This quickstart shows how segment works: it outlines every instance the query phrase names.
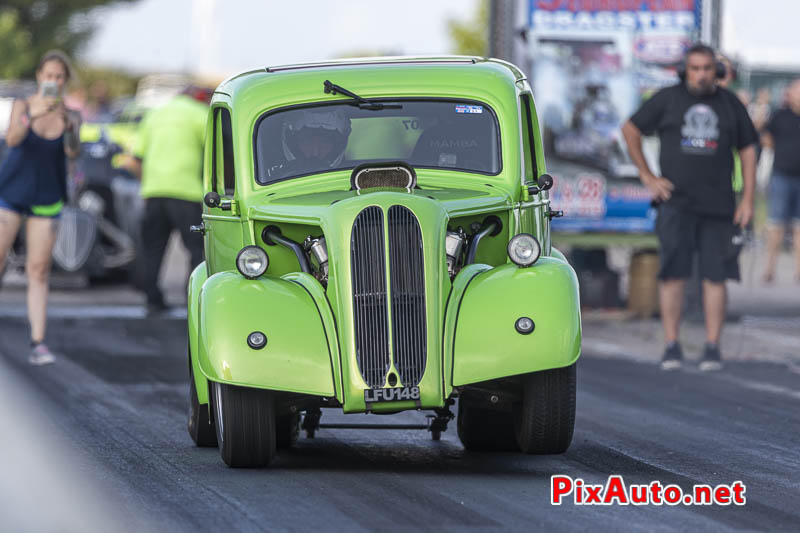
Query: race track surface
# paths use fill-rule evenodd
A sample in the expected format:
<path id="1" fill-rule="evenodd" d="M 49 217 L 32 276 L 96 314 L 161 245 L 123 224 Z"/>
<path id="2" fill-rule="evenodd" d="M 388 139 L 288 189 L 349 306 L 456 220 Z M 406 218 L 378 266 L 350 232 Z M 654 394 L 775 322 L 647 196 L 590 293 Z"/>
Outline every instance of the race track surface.
<path id="1" fill-rule="evenodd" d="M 575 436 L 569 452 L 558 457 L 468 453 L 459 445 L 454 422 L 438 443 L 425 431 L 320 430 L 315 440 L 302 438 L 293 450 L 279 454 L 271 469 L 239 470 L 226 468 L 216 449 L 195 449 L 186 431 L 187 391 L 185 323 L 182 319 L 105 318 L 55 318 L 50 325 L 51 348 L 64 355 L 52 366 L 36 368 L 27 365 L 27 327 L 21 317 L 0 318 L 0 358 L 7 376 L 22 387 L 20 400 L 44 413 L 53 432 L 63 434 L 82 476 L 103 494 L 97 508 L 112 509 L 120 530 L 141 531 L 350 531 L 445 530 L 642 531 L 800 531 L 800 376 L 779 364 L 737 362 L 710 376 L 690 368 L 665 374 L 654 365 L 583 354 L 578 369 L 578 404 Z M 549 505 L 550 477 L 553 473 L 583 478 L 587 483 L 604 483 L 609 474 L 623 474 L 626 483 L 676 483 L 686 490 L 694 484 L 746 483 L 746 506 L 574 506 L 569 499 L 561 506 Z M 323 422 L 346 421 L 382 423 L 423 422 L 425 413 L 407 413 L 390 417 L 347 416 L 324 410 Z M 13 413 L 5 413 L 4 432 L 13 426 Z"/>

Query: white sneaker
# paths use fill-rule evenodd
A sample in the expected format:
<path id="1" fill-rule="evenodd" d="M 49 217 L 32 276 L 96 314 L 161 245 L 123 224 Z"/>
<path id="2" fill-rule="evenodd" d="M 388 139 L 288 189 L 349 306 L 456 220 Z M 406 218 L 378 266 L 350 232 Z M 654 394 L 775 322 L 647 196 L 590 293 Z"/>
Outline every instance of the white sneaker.
<path id="1" fill-rule="evenodd" d="M 699 365 L 699 369 L 702 371 L 718 371 L 722 369 L 721 354 L 718 345 L 707 343 L 704 348 L 702 359 Z"/>
<path id="2" fill-rule="evenodd" d="M 54 355 L 45 344 L 39 343 L 31 349 L 31 352 L 29 356 L 29 363 L 36 366 L 40 366 L 54 363 L 56 359 Z"/>
<path id="3" fill-rule="evenodd" d="M 681 347 L 678 342 L 673 342 L 668 344 L 663 354 L 661 362 L 661 369 L 668 371 L 680 369 L 682 364 L 683 355 Z"/>

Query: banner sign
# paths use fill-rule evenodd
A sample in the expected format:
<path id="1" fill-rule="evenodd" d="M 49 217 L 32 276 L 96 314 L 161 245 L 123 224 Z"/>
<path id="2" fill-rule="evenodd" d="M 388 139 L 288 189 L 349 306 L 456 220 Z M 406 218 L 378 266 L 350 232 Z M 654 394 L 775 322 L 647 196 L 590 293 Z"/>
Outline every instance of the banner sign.
<path id="1" fill-rule="evenodd" d="M 655 212 L 651 207 L 651 197 L 647 190 L 636 183 L 610 183 L 601 173 L 581 173 L 573 176 L 557 178 L 558 187 L 554 187 L 551 192 L 551 204 L 556 209 L 564 211 L 565 217 L 552 220 L 554 230 L 573 232 L 647 233 L 654 230 Z"/>
<path id="2" fill-rule="evenodd" d="M 645 232 L 653 230 L 653 218 L 646 189 L 639 183 L 637 170 L 627 153 L 620 127 L 642 102 L 659 89 L 677 82 L 675 70 L 688 48 L 700 36 L 702 0 L 528 0 L 528 31 L 532 72 L 531 83 L 536 100 L 549 171 L 557 180 L 551 196 L 553 207 L 564 211 L 565 217 L 553 221 L 553 229 L 567 231 L 604 231 Z"/>
<path id="3" fill-rule="evenodd" d="M 626 30 L 631 31 L 654 30 L 671 30 L 692 31 L 699 27 L 701 1 L 692 0 L 530 0 L 529 27 L 534 30 Z"/>

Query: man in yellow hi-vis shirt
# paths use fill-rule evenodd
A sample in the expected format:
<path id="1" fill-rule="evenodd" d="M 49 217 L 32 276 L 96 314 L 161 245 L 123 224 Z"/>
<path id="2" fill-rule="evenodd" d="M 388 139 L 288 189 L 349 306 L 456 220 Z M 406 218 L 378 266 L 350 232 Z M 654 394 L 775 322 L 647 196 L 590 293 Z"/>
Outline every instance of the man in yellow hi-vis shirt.
<path id="1" fill-rule="evenodd" d="M 137 162 L 132 166 L 141 178 L 141 196 L 146 200 L 141 232 L 144 259 L 143 288 L 147 298 L 148 311 L 152 313 L 166 309 L 164 298 L 158 286 L 158 275 L 170 235 L 174 229 L 179 231 L 184 245 L 190 253 L 192 269 L 203 260 L 203 240 L 201 236 L 190 232 L 190 225 L 199 223 L 202 212 L 202 165 L 205 131 L 208 109 L 207 100 L 208 94 L 195 88 L 190 88 L 173 98 L 166 104 L 147 113 L 140 124 L 133 152 Z"/>

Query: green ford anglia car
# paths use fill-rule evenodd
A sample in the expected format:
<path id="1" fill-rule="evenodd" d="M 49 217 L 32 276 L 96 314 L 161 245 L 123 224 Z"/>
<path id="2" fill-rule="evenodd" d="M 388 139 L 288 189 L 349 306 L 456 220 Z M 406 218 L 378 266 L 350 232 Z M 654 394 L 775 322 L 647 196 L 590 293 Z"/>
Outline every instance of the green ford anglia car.
<path id="1" fill-rule="evenodd" d="M 581 351 L 581 326 L 577 279 L 562 253 L 550 245 L 550 219 L 561 214 L 550 207 L 548 190 L 554 183 L 546 171 L 533 96 L 523 74 L 511 63 L 470 57 L 385 58 L 273 67 L 241 74 L 222 83 L 214 94 L 208 120 L 204 167 L 205 203 L 202 224 L 192 229 L 204 233 L 206 260 L 191 275 L 188 298 L 190 401 L 189 433 L 199 446 L 218 446 L 226 465 L 248 467 L 268 465 L 278 449 L 293 445 L 301 430 L 313 438 L 325 407 L 352 413 L 392 414 L 415 409 L 430 412 L 427 424 L 381 424 L 385 427 L 428 429 L 436 441 L 455 417 L 459 439 L 468 450 L 514 450 L 537 454 L 563 453 L 571 442 L 575 417 L 576 363 Z M 330 424 L 334 427 L 364 427 L 370 424 Z"/>

